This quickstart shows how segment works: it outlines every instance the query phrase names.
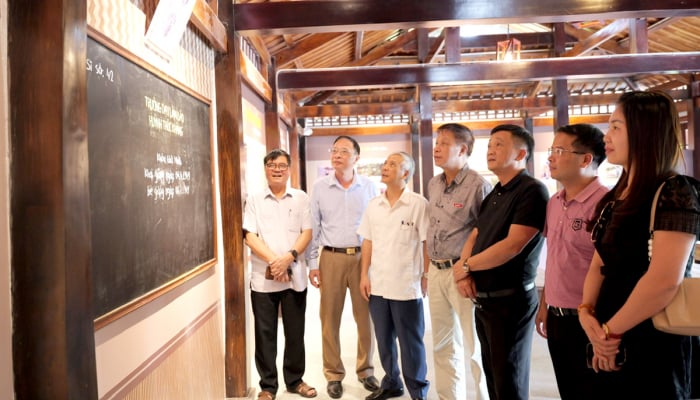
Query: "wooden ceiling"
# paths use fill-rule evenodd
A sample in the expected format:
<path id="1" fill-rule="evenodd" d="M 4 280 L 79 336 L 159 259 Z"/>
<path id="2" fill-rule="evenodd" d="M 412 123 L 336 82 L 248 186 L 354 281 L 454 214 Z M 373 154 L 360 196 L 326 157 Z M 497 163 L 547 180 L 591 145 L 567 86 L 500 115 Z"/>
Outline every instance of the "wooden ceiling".
<path id="1" fill-rule="evenodd" d="M 243 0 L 234 3 L 235 28 L 256 51 L 261 65 L 273 64 L 276 72 L 276 86 L 295 118 L 359 117 L 371 115 L 412 116 L 420 113 L 420 90 L 429 90 L 432 114 L 474 113 L 499 110 L 509 114 L 551 115 L 557 104 L 566 104 L 571 115 L 574 108 L 597 114 L 598 106 L 612 104 L 621 92 L 655 88 L 667 91 L 678 99 L 690 99 L 700 71 L 700 0 L 650 0 L 643 2 L 628 0 L 593 1 L 541 0 L 536 2 L 485 0 L 383 0 L 269 1 Z M 509 37 L 522 42 L 521 61 L 496 62 L 496 43 Z M 467 26 L 482 34 L 466 37 L 460 36 L 460 26 Z M 496 24 L 507 27 L 508 33 L 490 34 L 489 28 Z"/>

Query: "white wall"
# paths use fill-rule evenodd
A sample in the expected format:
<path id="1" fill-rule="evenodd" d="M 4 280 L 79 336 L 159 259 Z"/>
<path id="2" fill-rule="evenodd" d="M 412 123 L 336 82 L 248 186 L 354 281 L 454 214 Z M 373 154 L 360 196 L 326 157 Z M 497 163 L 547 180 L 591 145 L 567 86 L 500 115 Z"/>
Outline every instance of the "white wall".
<path id="1" fill-rule="evenodd" d="M 10 280 L 11 276 L 9 246 L 9 176 L 8 136 L 9 126 L 8 121 L 7 52 L 7 0 L 0 0 L 0 333 L 0 387 L 0 399 L 14 399 L 12 356 L 12 326 Z"/>

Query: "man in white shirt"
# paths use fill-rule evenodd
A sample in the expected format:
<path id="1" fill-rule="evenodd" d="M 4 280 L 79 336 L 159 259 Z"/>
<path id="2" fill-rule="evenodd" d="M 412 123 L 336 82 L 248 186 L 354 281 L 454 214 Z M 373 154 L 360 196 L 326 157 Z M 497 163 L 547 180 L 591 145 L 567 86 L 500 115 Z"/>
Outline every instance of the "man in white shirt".
<path id="1" fill-rule="evenodd" d="M 304 252 L 312 237 L 309 198 L 303 191 L 287 187 L 291 158 L 284 150 L 276 149 L 265 156 L 264 163 L 268 186 L 263 192 L 249 196 L 246 201 L 243 226 L 246 242 L 252 251 L 251 298 L 255 329 L 255 360 L 260 379 L 259 400 L 274 400 L 278 389 L 278 383 L 276 363 L 277 351 L 278 310 L 281 310 L 285 336 L 283 375 L 287 391 L 306 397 L 316 397 L 317 391 L 302 380 L 305 369 L 305 357 L 304 334 L 307 287 L 305 259 L 299 255 Z"/>
<path id="2" fill-rule="evenodd" d="M 425 244 L 428 224 L 428 201 L 418 194 L 406 189 L 406 184 L 413 174 L 414 162 L 408 154 L 401 152 L 389 155 L 382 168 L 381 181 L 387 185 L 386 192 L 370 201 L 357 231 L 363 238 L 362 248 L 360 289 L 364 298 L 369 301 L 369 308 L 374 324 L 380 359 L 385 372 L 380 388 L 368 396 L 365 400 L 382 400 L 403 395 L 403 385 L 399 376 L 396 339 L 400 342 L 403 378 L 412 399 L 426 399 L 429 383 L 426 379 L 427 367 L 423 338 L 425 325 L 422 298 L 428 289 L 425 277 L 428 267 Z"/>

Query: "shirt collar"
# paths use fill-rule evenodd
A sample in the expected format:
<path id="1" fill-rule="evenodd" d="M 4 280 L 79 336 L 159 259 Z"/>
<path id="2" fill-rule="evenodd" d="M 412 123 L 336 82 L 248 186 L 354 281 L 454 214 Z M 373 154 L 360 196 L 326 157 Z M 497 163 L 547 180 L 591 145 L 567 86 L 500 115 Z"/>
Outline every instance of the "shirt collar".
<path id="1" fill-rule="evenodd" d="M 277 198 L 273 192 L 271 190 L 269 186 L 266 186 L 265 189 L 265 197 L 271 197 L 276 199 Z M 289 197 L 293 197 L 293 194 L 289 191 L 289 187 L 285 189 L 285 193 L 282 197 L 282 198 Z"/>
<path id="2" fill-rule="evenodd" d="M 526 169 L 522 169 L 519 173 L 514 176 L 506 185 L 502 185 L 499 181 L 494 188 L 494 189 L 498 189 L 506 191 L 508 191 L 520 183 L 524 176 L 528 176 L 529 175 Z"/>
<path id="3" fill-rule="evenodd" d="M 406 186 L 402 192 L 398 200 L 397 199 L 397 203 L 403 203 L 408 204 L 409 202 L 408 195 L 409 197 L 409 191 L 410 191 L 407 186 Z M 381 194 L 380 199 L 381 202 L 386 205 L 389 206 L 389 202 L 386 196 L 386 192 Z"/>
<path id="4" fill-rule="evenodd" d="M 462 169 L 458 172 L 452 182 L 449 186 L 458 185 L 460 185 L 464 180 L 468 174 L 469 170 L 469 166 L 466 162 Z M 444 184 L 447 188 L 447 182 L 445 173 L 443 172 L 441 176 Z"/>
<path id="5" fill-rule="evenodd" d="M 571 200 L 579 203 L 583 203 L 589 198 L 595 194 L 600 188 L 604 186 L 598 177 L 597 177 L 592 181 L 580 192 Z M 555 195 L 564 203 L 566 198 L 565 188 L 560 191 Z"/>
<path id="6" fill-rule="evenodd" d="M 335 170 L 328 175 L 328 185 L 331 186 L 337 186 L 343 188 L 341 184 L 338 180 L 335 174 Z M 362 181 L 358 178 L 358 174 L 356 170 L 353 170 L 353 179 L 351 184 L 350 187 L 357 186 L 362 186 Z"/>

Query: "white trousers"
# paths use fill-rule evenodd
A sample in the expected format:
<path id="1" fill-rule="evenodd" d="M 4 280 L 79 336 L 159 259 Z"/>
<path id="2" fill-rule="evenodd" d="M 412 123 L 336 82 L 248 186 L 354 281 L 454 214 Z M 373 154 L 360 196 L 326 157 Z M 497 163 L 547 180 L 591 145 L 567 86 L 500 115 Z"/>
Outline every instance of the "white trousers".
<path id="1" fill-rule="evenodd" d="M 470 300 L 461 296 L 454 281 L 452 269 L 439 270 L 435 265 L 431 264 L 428 276 L 428 296 L 432 329 L 435 376 L 435 387 L 439 396 L 440 400 L 460 400 L 467 399 L 467 393 L 466 370 L 470 370 L 473 378 L 473 382 L 477 400 L 485 400 L 489 398 L 485 379 L 482 368 L 481 351 L 475 328 L 473 304 Z M 465 364 L 469 359 L 469 367 Z"/>

